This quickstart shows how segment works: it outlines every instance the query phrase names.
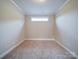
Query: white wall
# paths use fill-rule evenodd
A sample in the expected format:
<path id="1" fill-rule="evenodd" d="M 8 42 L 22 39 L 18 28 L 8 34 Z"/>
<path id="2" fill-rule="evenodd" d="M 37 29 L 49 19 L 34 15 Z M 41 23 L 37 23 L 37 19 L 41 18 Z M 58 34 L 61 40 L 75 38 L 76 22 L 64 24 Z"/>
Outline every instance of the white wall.
<path id="1" fill-rule="evenodd" d="M 57 29 L 56 27 L 57 30 L 56 39 L 60 42 L 67 48 L 77 55 L 78 54 L 78 50 L 76 49 L 78 49 L 77 45 L 78 47 L 78 29 L 77 31 L 78 27 L 77 29 L 78 25 L 78 9 L 77 4 L 78 6 L 78 1 L 76 0 L 71 0 L 57 13 L 56 18 L 56 23 Z"/>
<path id="2" fill-rule="evenodd" d="M 38 22 L 40 21 L 36 22 L 32 22 L 31 19 L 31 17 L 40 17 L 38 16 L 26 16 L 26 31 L 25 36 L 28 40 L 28 38 L 31 39 L 31 38 L 34 39 L 53 39 L 54 35 L 54 19 L 55 21 L 54 16 L 39 16 L 42 17 L 48 17 L 50 19 L 46 22 Z"/>
<path id="3" fill-rule="evenodd" d="M 0 55 L 6 54 L 4 53 L 13 47 L 13 46 L 17 45 L 18 41 L 19 43 L 23 37 L 23 36 L 20 35 L 24 34 L 22 33 L 23 31 L 24 17 L 17 9 L 11 2 L 10 0 L 0 0 Z M 19 37 L 20 36 L 20 39 Z"/>

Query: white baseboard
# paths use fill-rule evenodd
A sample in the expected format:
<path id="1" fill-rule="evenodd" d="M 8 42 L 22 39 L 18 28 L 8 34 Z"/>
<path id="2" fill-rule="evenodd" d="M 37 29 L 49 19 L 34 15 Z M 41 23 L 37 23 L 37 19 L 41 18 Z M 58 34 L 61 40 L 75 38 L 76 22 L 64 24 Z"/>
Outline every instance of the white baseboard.
<path id="1" fill-rule="evenodd" d="M 58 41 L 56 40 L 55 40 L 58 44 L 71 54 L 73 57 L 78 58 L 76 54 L 70 50 Z"/>
<path id="2" fill-rule="evenodd" d="M 52 38 L 53 39 L 34 39 L 28 38 L 30 39 L 23 39 L 26 40 L 56 40 Z"/>
<path id="3" fill-rule="evenodd" d="M 1 59 L 9 53 L 15 48 L 21 44 L 21 43 L 25 41 L 24 40 L 20 41 L 17 45 L 12 46 L 12 48 L 11 48 L 2 54 L 0 55 L 0 59 Z"/>

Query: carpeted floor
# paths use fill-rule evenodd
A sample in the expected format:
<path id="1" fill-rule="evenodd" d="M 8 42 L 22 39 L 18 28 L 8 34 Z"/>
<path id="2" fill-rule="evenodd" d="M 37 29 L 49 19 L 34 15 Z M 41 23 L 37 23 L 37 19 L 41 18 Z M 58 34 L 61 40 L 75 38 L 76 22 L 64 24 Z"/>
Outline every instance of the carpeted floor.
<path id="1" fill-rule="evenodd" d="M 76 59 L 70 54 L 63 48 L 54 41 L 42 40 L 33 40 L 35 41 L 31 40 L 26 40 L 26 41 L 21 44 L 21 45 L 16 48 L 3 58 L 4 59 Z"/>

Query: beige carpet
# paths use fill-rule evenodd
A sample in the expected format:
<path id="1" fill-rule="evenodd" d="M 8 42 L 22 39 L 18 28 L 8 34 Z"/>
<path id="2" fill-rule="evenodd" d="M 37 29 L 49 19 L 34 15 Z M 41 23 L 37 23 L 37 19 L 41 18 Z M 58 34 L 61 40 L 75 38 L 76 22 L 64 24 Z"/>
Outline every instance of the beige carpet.
<path id="1" fill-rule="evenodd" d="M 74 57 L 70 54 L 63 48 L 54 41 L 42 40 L 33 40 L 35 41 L 31 40 L 27 40 L 24 42 L 19 46 L 7 55 L 2 59 L 74 59 L 76 58 L 72 58 Z"/>

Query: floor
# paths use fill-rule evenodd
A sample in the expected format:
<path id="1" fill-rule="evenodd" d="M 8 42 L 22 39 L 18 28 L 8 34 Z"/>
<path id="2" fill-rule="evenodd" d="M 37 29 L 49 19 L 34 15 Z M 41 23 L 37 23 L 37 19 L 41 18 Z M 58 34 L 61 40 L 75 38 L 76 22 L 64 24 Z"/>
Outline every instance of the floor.
<path id="1" fill-rule="evenodd" d="M 3 58 L 1 59 L 74 59 L 76 58 L 72 58 L 74 57 L 70 54 L 63 48 L 54 41 L 42 40 L 25 40 L 21 45 L 16 48 Z"/>

